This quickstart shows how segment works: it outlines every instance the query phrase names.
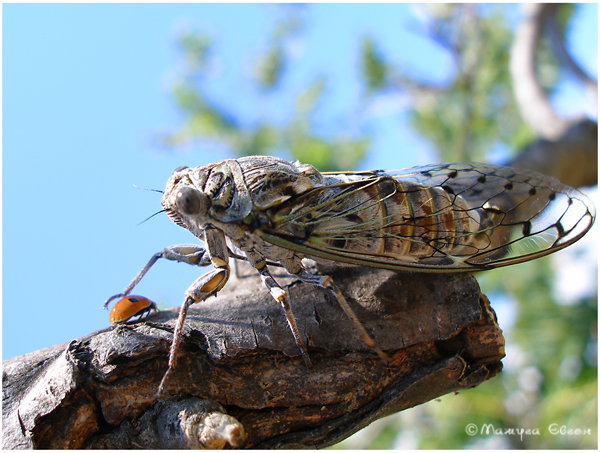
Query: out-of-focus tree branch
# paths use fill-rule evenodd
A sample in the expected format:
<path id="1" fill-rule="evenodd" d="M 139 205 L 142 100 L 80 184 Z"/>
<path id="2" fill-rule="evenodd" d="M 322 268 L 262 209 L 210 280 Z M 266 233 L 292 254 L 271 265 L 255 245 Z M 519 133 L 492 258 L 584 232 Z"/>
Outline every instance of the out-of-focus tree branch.
<path id="1" fill-rule="evenodd" d="M 588 120 L 584 120 L 574 124 L 560 137 L 556 140 L 539 139 L 524 148 L 519 155 L 508 164 L 515 167 L 526 168 L 555 177 L 563 183 L 573 187 L 592 186 L 598 184 L 598 123 Z"/>
<path id="2" fill-rule="evenodd" d="M 525 17 L 517 29 L 511 52 L 510 68 L 515 95 L 523 120 L 540 136 L 538 140 L 526 146 L 510 164 L 514 166 L 528 168 L 556 177 L 564 183 L 577 187 L 597 184 L 598 175 L 597 136 L 597 123 L 581 118 L 564 119 L 559 117 L 552 106 L 547 93 L 543 88 L 536 71 L 536 56 L 544 31 L 550 39 L 553 50 L 559 61 L 579 78 L 587 90 L 597 97 L 597 85 L 573 60 L 566 49 L 556 19 L 560 5 L 554 4 L 527 4 L 523 6 Z"/>
<path id="3" fill-rule="evenodd" d="M 552 13 L 548 5 L 535 3 L 523 5 L 524 18 L 517 29 L 510 53 L 510 70 L 512 77 L 514 94 L 522 116 L 524 120 L 533 131 L 540 137 L 548 139 L 556 139 L 562 135 L 568 127 L 568 121 L 559 117 L 554 110 L 539 80 L 536 70 L 536 56 L 539 42 L 541 38 L 546 17 Z"/>

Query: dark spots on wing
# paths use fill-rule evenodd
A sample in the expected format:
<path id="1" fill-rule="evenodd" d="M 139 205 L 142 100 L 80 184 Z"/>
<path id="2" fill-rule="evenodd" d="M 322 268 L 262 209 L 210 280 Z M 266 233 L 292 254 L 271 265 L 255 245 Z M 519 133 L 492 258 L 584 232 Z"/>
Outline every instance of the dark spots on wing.
<path id="1" fill-rule="evenodd" d="M 453 188 L 447 185 L 442 185 L 443 190 L 445 191 L 449 194 L 453 195 L 455 194 Z"/>
<path id="2" fill-rule="evenodd" d="M 513 188 L 513 184 L 510 182 L 504 185 L 504 189 L 508 190 L 512 190 Z"/>
<path id="3" fill-rule="evenodd" d="M 350 221 L 357 224 L 362 223 L 362 220 L 358 215 L 354 214 L 350 214 L 345 217 L 345 218 Z"/>
<path id="4" fill-rule="evenodd" d="M 481 183 L 485 183 L 486 181 L 486 177 L 485 175 L 481 175 L 478 179 L 478 182 Z"/>
<path id="5" fill-rule="evenodd" d="M 531 228 L 532 226 L 530 221 L 527 221 L 523 223 L 523 236 L 527 237 L 528 236 L 531 234 Z"/>
<path id="6" fill-rule="evenodd" d="M 532 196 L 536 194 L 536 192 L 537 192 L 535 187 L 533 187 L 528 191 L 530 192 L 528 192 L 530 196 Z"/>

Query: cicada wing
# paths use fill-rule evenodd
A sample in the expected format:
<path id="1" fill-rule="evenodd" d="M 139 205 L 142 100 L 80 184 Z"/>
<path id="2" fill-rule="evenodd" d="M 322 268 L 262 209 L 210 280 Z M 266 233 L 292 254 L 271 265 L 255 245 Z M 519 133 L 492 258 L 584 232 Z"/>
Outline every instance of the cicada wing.
<path id="1" fill-rule="evenodd" d="M 388 172 L 324 173 L 324 184 L 269 210 L 270 226 L 259 231 L 265 240 L 308 256 L 353 264 L 396 269 L 443 272 L 473 271 L 503 266 L 529 260 L 563 248 L 579 239 L 593 224 L 595 213 L 593 205 L 586 196 L 552 178 L 532 172 L 485 164 L 458 163 L 435 165 Z"/>

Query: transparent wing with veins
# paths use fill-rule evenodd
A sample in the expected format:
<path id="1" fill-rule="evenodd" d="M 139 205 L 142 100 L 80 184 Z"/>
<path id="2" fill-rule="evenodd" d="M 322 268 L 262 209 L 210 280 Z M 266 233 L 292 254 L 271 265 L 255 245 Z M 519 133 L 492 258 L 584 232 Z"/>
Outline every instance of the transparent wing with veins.
<path id="1" fill-rule="evenodd" d="M 456 272 L 489 269 L 530 260 L 566 247 L 580 238 L 593 224 L 595 213 L 593 205 L 582 193 L 561 184 L 555 179 L 530 172 L 483 164 L 458 163 L 418 167 L 406 170 L 345 173 L 324 173 L 327 185 L 314 189 L 269 210 L 270 225 L 257 233 L 268 242 L 311 256 L 346 263 L 401 270 L 416 270 L 430 272 Z"/>

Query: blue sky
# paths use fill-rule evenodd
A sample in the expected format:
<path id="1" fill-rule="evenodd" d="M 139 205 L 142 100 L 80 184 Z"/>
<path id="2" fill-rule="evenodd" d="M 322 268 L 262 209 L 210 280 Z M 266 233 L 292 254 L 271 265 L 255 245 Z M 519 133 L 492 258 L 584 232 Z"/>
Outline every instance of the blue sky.
<path id="1" fill-rule="evenodd" d="M 105 298 L 122 290 L 154 253 L 171 244 L 195 242 L 195 238 L 162 215 L 139 226 L 134 226 L 160 209 L 160 194 L 136 190 L 133 186 L 162 189 L 173 170 L 180 165 L 196 166 L 230 156 L 199 152 L 166 154 L 148 145 L 152 133 L 177 126 L 178 116 L 168 98 L 168 88 L 178 61 L 174 42 L 178 32 L 190 26 L 209 32 L 215 39 L 221 72 L 211 83 L 211 96 L 235 107 L 242 117 L 261 107 L 256 99 L 238 96 L 232 104 L 232 87 L 247 88 L 250 59 L 264 48 L 278 12 L 276 5 L 218 4 L 4 4 L 3 9 L 3 236 L 3 310 L 3 359 L 62 343 L 108 326 L 108 313 L 100 308 Z M 306 40 L 294 50 L 299 68 L 290 84 L 307 82 L 318 72 L 326 73 L 332 82 L 325 116 L 335 118 L 353 107 L 357 96 L 356 59 L 357 38 L 370 32 L 388 57 L 430 80 L 444 80 L 452 70 L 450 58 L 434 45 L 408 29 L 420 21 L 412 6 L 399 4 L 364 5 L 316 4 L 308 6 L 311 30 Z M 377 135 L 365 168 L 397 168 L 428 163 L 435 159 L 429 148 L 402 123 L 403 112 L 379 107 L 369 120 Z M 198 275 L 198 268 L 160 261 L 135 291 L 168 306 L 180 306 L 185 289 Z M 576 57 L 592 74 L 597 75 L 597 5 L 589 3 L 579 15 L 569 41 Z M 568 112 L 584 109 L 585 101 L 575 85 L 566 83 L 554 101 Z"/>

